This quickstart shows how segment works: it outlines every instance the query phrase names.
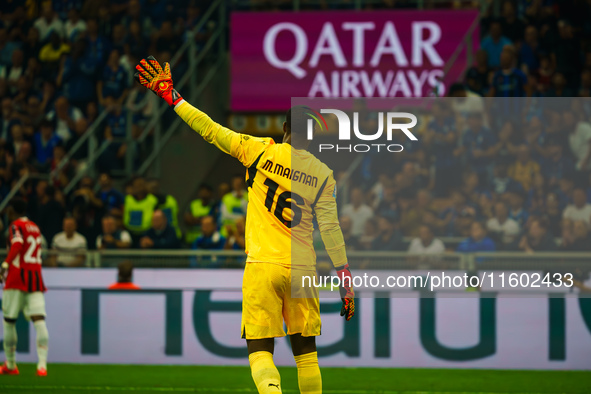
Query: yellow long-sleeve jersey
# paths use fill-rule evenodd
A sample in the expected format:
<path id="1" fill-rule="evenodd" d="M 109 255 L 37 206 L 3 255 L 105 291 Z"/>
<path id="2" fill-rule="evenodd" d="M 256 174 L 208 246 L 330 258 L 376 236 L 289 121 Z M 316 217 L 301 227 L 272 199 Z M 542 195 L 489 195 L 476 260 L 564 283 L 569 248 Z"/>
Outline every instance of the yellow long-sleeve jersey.
<path id="1" fill-rule="evenodd" d="M 247 261 L 275 263 L 286 266 L 314 267 L 316 258 L 313 246 L 313 218 L 316 217 L 325 247 L 335 267 L 343 266 L 347 262 L 343 237 L 338 221 L 336 201 L 336 184 L 331 170 L 308 151 L 295 149 L 287 143 L 277 144 L 270 138 L 261 138 L 237 133 L 214 122 L 211 117 L 184 101 L 176 105 L 175 111 L 190 127 L 196 131 L 207 141 L 226 153 L 238 159 L 247 169 L 246 178 L 249 194 L 246 223 L 246 245 Z"/>

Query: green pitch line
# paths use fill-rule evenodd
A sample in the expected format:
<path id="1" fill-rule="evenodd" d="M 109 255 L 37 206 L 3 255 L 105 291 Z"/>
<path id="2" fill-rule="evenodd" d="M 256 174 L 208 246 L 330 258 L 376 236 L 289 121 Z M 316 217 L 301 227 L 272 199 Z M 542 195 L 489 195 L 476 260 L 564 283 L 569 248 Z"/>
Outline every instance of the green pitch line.
<path id="1" fill-rule="evenodd" d="M 35 376 L 35 366 L 31 364 L 18 364 L 21 374 L 17 376 L 0 376 L 0 394 L 33 393 L 45 394 L 62 393 L 66 394 L 81 393 L 91 394 L 102 392 L 127 394 L 134 393 L 256 393 L 248 367 L 174 366 L 49 364 L 49 376 L 42 378 Z M 484 394 L 511 393 L 588 393 L 591 386 L 591 371 L 509 371 L 487 370 L 415 369 L 338 368 L 322 368 L 324 394 L 386 394 L 405 393 L 443 394 L 478 393 Z M 283 390 L 286 394 L 299 393 L 296 368 L 280 367 Z"/>
<path id="2" fill-rule="evenodd" d="M 85 392 L 102 392 L 106 391 L 113 392 L 154 392 L 209 393 L 257 393 L 257 389 L 243 389 L 187 388 L 180 388 L 166 387 L 158 388 L 136 387 L 128 387 L 124 388 L 107 386 L 103 387 L 97 386 L 30 386 L 6 385 L 1 387 L 9 392 L 12 390 L 19 393 L 28 392 Z M 488 392 L 443 392 L 421 391 L 411 391 L 357 390 L 323 390 L 323 394 L 398 394 L 499 394 Z M 300 393 L 300 390 L 283 389 L 282 393 Z"/>

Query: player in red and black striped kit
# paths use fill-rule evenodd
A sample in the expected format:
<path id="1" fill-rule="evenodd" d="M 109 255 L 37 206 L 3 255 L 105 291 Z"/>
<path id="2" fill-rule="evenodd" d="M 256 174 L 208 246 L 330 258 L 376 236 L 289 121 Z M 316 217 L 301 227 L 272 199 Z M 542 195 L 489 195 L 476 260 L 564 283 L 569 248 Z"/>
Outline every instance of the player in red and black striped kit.
<path id="1" fill-rule="evenodd" d="M 46 289 L 43 281 L 41 269 L 41 234 L 37 225 L 26 217 L 26 203 L 23 199 L 15 198 L 11 202 L 7 211 L 9 219 L 12 221 L 9 228 L 8 247 L 8 256 L 1 266 L 0 271 L 0 282 L 4 282 L 4 288 L 2 296 L 2 307 L 4 319 L 4 348 L 6 356 L 6 362 L 0 368 L 0 374 L 9 375 L 19 374 L 15 359 L 17 340 L 16 328 L 15 324 L 21 310 L 26 318 L 33 321 L 37 336 L 37 351 L 38 355 L 37 376 L 47 376 L 48 331 L 45 320 L 46 315 L 44 293 Z"/>

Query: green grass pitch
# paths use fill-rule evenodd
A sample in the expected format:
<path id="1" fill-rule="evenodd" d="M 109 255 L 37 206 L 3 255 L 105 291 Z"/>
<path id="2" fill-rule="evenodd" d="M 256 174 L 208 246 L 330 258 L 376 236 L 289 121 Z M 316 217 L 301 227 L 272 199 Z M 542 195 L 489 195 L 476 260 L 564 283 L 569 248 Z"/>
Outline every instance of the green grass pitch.
<path id="1" fill-rule="evenodd" d="M 64 394 L 105 392 L 112 393 L 150 393 L 169 392 L 192 393 L 257 393 L 247 367 L 102 365 L 50 364 L 48 377 L 42 378 L 35 376 L 35 366 L 31 364 L 19 364 L 20 376 L 0 376 L 0 393 L 6 394 L 19 393 L 35 393 L 39 394 L 60 393 Z M 591 371 L 515 371 L 479 370 L 344 368 L 322 368 L 324 394 L 345 394 L 442 393 L 589 393 L 591 389 Z M 281 367 L 283 393 L 299 393 L 296 368 Z"/>

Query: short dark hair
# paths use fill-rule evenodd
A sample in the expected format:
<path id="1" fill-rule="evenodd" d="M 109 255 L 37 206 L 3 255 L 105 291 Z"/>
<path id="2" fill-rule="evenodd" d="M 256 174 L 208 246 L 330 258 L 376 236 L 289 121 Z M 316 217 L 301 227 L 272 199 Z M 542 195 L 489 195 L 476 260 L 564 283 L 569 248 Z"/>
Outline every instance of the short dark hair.
<path id="1" fill-rule="evenodd" d="M 466 91 L 466 90 L 465 86 L 461 83 L 455 83 L 451 85 L 449 90 L 448 92 L 448 96 L 452 96 L 457 93 L 460 92 Z"/>
<path id="2" fill-rule="evenodd" d="M 131 261 L 127 260 L 120 263 L 119 262 L 118 269 L 118 282 L 122 283 L 131 282 L 133 270 L 133 264 Z"/>
<path id="3" fill-rule="evenodd" d="M 312 119 L 310 114 L 316 112 L 307 106 L 300 105 L 292 107 L 287 111 L 286 116 L 286 120 L 287 128 L 293 137 L 295 135 L 299 137 L 306 136 L 307 130 L 307 123 L 308 119 Z"/>
<path id="4" fill-rule="evenodd" d="M 17 215 L 23 216 L 26 214 L 27 208 L 27 203 L 23 198 L 19 197 L 14 197 L 10 202 L 10 206 L 14 211 Z"/>

